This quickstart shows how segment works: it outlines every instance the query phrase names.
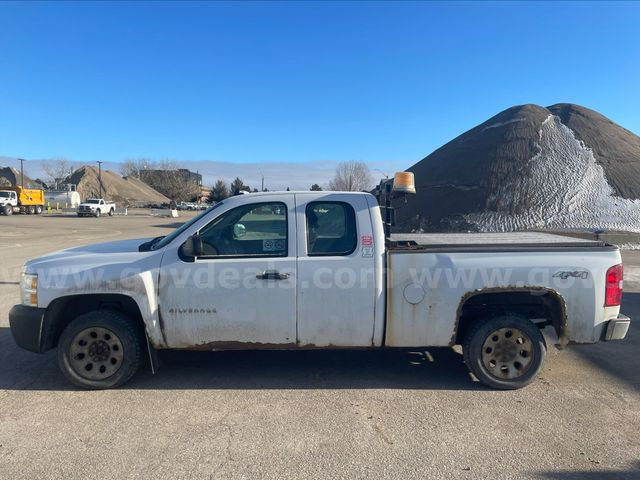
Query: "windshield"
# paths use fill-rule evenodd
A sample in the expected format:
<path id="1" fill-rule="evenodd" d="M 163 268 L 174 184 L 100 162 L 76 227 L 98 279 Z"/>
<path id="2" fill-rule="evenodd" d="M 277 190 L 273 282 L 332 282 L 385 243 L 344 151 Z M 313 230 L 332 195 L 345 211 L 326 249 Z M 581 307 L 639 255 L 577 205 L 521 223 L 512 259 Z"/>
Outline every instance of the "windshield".
<path id="1" fill-rule="evenodd" d="M 213 210 L 220 206 L 225 202 L 221 201 L 208 209 L 204 211 L 179 227 L 168 235 L 158 240 L 158 242 L 151 246 L 151 250 L 156 250 L 164 247 L 173 241 L 177 237 L 199 220 Z"/>
<path id="2" fill-rule="evenodd" d="M 91 204 L 99 204 L 100 202 L 100 200 L 98 199 L 89 199 L 84 203 Z"/>
<path id="3" fill-rule="evenodd" d="M 0 191 L 0 197 L 3 198 L 10 198 L 11 194 L 11 192 L 7 191 Z"/>

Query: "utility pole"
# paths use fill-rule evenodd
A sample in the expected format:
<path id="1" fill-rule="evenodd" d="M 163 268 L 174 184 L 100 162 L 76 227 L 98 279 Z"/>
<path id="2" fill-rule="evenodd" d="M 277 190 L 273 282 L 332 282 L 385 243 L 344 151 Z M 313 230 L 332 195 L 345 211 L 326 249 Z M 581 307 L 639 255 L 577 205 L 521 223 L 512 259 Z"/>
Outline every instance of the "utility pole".
<path id="1" fill-rule="evenodd" d="M 103 198 L 103 188 L 101 176 L 101 166 L 103 162 L 104 161 L 97 161 L 97 162 L 99 166 L 99 182 L 100 198 Z"/>
<path id="2" fill-rule="evenodd" d="M 20 164 L 21 183 L 21 187 L 24 188 L 24 171 L 23 164 L 25 160 L 21 158 L 19 158 Z"/>
<path id="3" fill-rule="evenodd" d="M 261 175 L 261 192 L 264 192 L 264 175 L 261 169 L 260 168 L 258 169 Z"/>

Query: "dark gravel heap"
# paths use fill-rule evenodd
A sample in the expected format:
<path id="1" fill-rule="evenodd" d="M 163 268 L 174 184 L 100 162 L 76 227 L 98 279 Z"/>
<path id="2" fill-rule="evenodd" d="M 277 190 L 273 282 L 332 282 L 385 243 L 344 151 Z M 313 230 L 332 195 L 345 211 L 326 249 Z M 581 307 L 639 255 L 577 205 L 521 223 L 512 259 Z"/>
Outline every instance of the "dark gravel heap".
<path id="1" fill-rule="evenodd" d="M 538 144 L 542 123 L 551 115 L 556 115 L 588 147 L 592 149 L 597 162 L 603 167 L 607 181 L 619 196 L 629 199 L 640 199 L 640 137 L 618 125 L 597 112 L 574 104 L 557 104 L 546 108 L 529 103 L 507 109 L 449 142 L 408 169 L 415 173 L 417 194 L 409 198 L 406 205 L 398 204 L 396 231 L 420 230 L 429 231 L 463 231 L 476 229 L 464 219 L 465 214 L 491 211 L 509 214 L 524 213 L 528 206 L 526 201 L 516 204 L 496 198 L 490 199 L 490 193 L 500 186 L 509 185 L 514 179 L 530 175 L 530 161 L 539 151 Z"/>

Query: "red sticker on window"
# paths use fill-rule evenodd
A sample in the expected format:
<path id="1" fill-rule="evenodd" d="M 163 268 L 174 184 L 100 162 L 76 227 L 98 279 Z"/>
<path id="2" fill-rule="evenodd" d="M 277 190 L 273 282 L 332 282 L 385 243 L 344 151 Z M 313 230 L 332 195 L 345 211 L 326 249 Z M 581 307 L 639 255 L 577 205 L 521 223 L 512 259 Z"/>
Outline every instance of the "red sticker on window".
<path id="1" fill-rule="evenodd" d="M 364 246 L 372 246 L 373 244 L 373 237 L 370 235 L 363 235 L 361 238 L 361 245 Z"/>

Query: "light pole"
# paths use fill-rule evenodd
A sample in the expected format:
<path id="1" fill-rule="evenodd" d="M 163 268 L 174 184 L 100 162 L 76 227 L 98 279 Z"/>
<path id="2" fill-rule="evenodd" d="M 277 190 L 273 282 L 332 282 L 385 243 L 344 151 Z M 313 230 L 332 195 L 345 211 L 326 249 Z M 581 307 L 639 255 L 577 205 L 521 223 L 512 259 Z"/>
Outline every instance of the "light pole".
<path id="1" fill-rule="evenodd" d="M 101 166 L 103 162 L 101 161 L 97 161 L 99 168 L 99 179 L 98 177 L 99 182 L 100 198 L 103 198 L 103 189 L 101 175 Z"/>
<path id="2" fill-rule="evenodd" d="M 264 192 L 264 175 L 261 169 L 259 167 L 258 169 L 261 175 L 261 192 Z"/>
<path id="3" fill-rule="evenodd" d="M 24 188 L 24 171 L 23 164 L 25 160 L 21 158 L 17 159 L 20 161 L 20 167 L 21 183 L 21 187 Z"/>

